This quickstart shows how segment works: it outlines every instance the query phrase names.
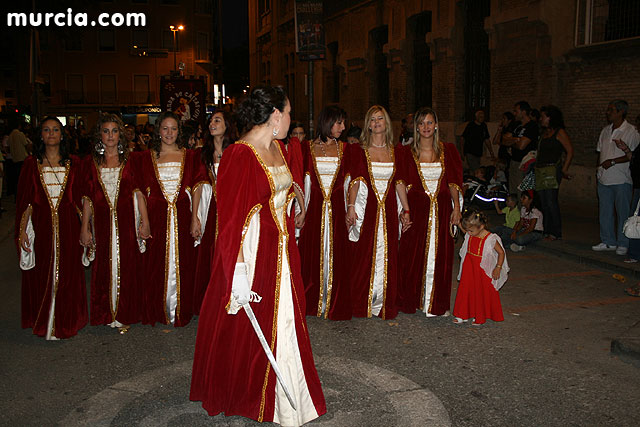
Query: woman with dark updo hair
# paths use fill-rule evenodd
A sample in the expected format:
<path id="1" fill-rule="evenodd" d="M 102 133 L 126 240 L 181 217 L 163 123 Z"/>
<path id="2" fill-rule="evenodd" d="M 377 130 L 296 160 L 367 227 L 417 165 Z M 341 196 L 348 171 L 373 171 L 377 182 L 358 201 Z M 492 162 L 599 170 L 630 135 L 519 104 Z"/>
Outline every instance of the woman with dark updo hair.
<path id="1" fill-rule="evenodd" d="M 200 401 L 209 414 L 239 415 L 261 421 L 273 422 L 289 426 L 299 426 L 327 412 L 324 397 L 313 359 L 305 317 L 304 286 L 300 272 L 300 262 L 294 236 L 295 227 L 291 207 L 294 194 L 292 187 L 293 180 L 284 153 L 284 145 L 276 139 L 285 138 L 290 122 L 290 103 L 281 87 L 258 87 L 244 100 L 237 111 L 237 117 L 246 132 L 241 140 L 230 146 L 222 157 L 217 181 L 218 235 L 214 254 L 211 278 L 201 310 L 194 358 L 190 399 Z M 295 410 L 290 403 L 245 313 L 237 313 L 250 304 L 283 375 L 282 379 L 295 401 Z"/>
<path id="2" fill-rule="evenodd" d="M 157 117 L 154 137 L 150 144 L 150 149 L 133 158 L 139 188 L 145 196 L 149 216 L 151 237 L 146 244 L 146 252 L 143 257 L 143 276 L 145 280 L 145 288 L 143 294 L 143 323 L 150 324 L 160 323 L 184 326 L 189 323 L 199 302 L 194 301 L 196 256 L 194 245 L 202 236 L 202 222 L 198 214 L 203 186 L 210 184 L 205 168 L 195 151 L 186 149 L 181 134 L 180 120 L 174 113 L 166 112 Z"/>
<path id="3" fill-rule="evenodd" d="M 137 187 L 134 170 L 129 161 L 128 143 L 124 133 L 124 125 L 120 117 L 114 114 L 102 114 L 96 125 L 92 154 L 83 160 L 83 190 L 82 194 L 83 210 L 80 243 L 86 248 L 88 256 L 82 260 L 87 265 L 92 262 L 90 310 L 90 321 L 92 325 L 108 325 L 113 328 L 118 328 L 121 334 L 126 333 L 130 324 L 139 322 L 141 306 L 140 271 L 141 257 L 137 240 L 148 238 L 149 224 L 144 197 Z"/>
<path id="4" fill-rule="evenodd" d="M 63 125 L 56 117 L 47 117 L 41 123 L 41 137 L 35 144 L 34 155 L 26 158 L 21 170 L 17 191 L 15 235 L 22 273 L 22 328 L 32 328 L 34 334 L 53 340 L 74 336 L 88 321 L 84 273 L 81 261 L 82 249 L 79 244 L 81 195 L 79 189 L 82 179 L 80 159 L 69 154 L 68 142 L 63 136 Z"/>

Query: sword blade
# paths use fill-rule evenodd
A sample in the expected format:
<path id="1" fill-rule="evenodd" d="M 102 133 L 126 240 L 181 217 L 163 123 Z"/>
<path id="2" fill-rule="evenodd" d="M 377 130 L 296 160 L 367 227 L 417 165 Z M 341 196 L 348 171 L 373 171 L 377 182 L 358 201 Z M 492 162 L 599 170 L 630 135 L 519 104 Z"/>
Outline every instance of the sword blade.
<path id="1" fill-rule="evenodd" d="M 273 354 L 267 343 L 261 328 L 249 303 L 242 306 L 250 321 L 265 353 L 269 361 L 273 368 L 278 380 L 282 387 L 289 402 L 295 411 L 297 410 L 295 401 L 288 388 Z"/>

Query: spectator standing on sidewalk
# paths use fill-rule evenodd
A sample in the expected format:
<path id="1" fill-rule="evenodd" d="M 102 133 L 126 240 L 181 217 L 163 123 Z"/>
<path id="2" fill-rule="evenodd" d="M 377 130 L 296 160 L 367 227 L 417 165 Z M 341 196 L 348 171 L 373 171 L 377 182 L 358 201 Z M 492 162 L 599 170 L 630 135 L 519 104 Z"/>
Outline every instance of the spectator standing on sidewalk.
<path id="1" fill-rule="evenodd" d="M 16 123 L 11 127 L 13 128 L 9 135 L 8 141 L 11 158 L 13 162 L 8 181 L 9 189 L 9 194 L 17 195 L 17 190 L 18 180 L 24 160 L 28 157 L 31 149 L 31 142 L 22 131 L 23 124 Z"/>
<path id="2" fill-rule="evenodd" d="M 570 179 L 568 172 L 573 156 L 573 147 L 570 139 L 564 128 L 564 122 L 561 110 L 557 106 L 549 105 L 541 108 L 541 123 L 543 130 L 542 136 L 537 151 L 535 172 L 536 176 L 536 190 L 540 198 L 544 220 L 544 232 L 548 241 L 562 238 L 562 230 L 561 217 L 558 196 L 559 186 L 563 178 Z"/>
<path id="3" fill-rule="evenodd" d="M 502 138 L 502 144 L 511 147 L 511 159 L 509 169 L 509 192 L 518 192 L 518 186 L 522 181 L 524 177 L 524 171 L 520 170 L 520 164 L 527 153 L 536 149 L 539 135 L 539 129 L 537 123 L 530 118 L 531 107 L 527 101 L 520 101 L 514 105 L 514 115 L 516 120 L 520 121 L 520 125 L 514 129 L 512 133 L 505 134 Z"/>
<path id="4" fill-rule="evenodd" d="M 515 121 L 515 116 L 510 112 L 508 111 L 503 113 L 500 124 L 492 140 L 492 145 L 499 145 L 498 155 L 498 159 L 505 162 L 505 174 L 508 180 L 509 172 L 509 165 L 511 158 L 509 146 L 503 145 L 502 140 L 503 135 L 510 133 L 520 124 Z"/>
<path id="5" fill-rule="evenodd" d="M 630 161 L 630 171 L 633 183 L 632 202 L 630 207 L 631 211 L 634 211 L 640 199 L 640 145 L 633 152 L 624 142 L 620 141 L 620 143 L 616 145 L 622 150 Z M 623 261 L 626 263 L 636 263 L 640 258 L 640 239 L 629 239 L 629 244 L 627 258 Z M 640 132 L 640 114 L 636 118 L 635 128 Z M 640 296 L 640 288 L 637 284 L 634 288 L 639 288 L 636 296 Z"/>
<path id="6" fill-rule="evenodd" d="M 475 110 L 475 117 L 474 121 L 469 121 L 462 135 L 463 142 L 461 142 L 462 152 L 462 158 L 467 160 L 467 165 L 471 171 L 477 170 L 481 165 L 481 158 L 483 154 L 484 146 L 486 146 L 490 154 L 492 161 L 495 157 L 490 139 L 490 135 L 485 120 L 485 112 L 481 109 Z"/>
<path id="7" fill-rule="evenodd" d="M 600 243 L 591 247 L 595 251 L 611 251 L 615 250 L 617 255 L 627 255 L 629 240 L 624 234 L 622 230 L 624 222 L 629 216 L 632 196 L 632 180 L 629 165 L 629 159 L 624 151 L 619 148 L 623 143 L 632 151 L 636 149 L 640 142 L 640 136 L 634 126 L 626 121 L 629 106 L 625 100 L 614 100 L 607 106 L 606 115 L 609 123 L 601 132 L 597 146 L 599 157 L 597 172 L 597 186 L 599 202 Z M 617 216 L 617 225 L 614 221 Z"/>

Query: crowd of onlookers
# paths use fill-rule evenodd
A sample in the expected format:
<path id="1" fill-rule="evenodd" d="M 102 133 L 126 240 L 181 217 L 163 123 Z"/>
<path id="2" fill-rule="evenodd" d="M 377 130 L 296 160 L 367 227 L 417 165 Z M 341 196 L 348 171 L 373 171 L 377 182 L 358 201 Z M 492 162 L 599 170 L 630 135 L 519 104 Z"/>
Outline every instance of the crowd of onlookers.
<path id="1" fill-rule="evenodd" d="M 474 119 L 467 124 L 461 136 L 460 151 L 468 171 L 467 183 L 473 188 L 486 187 L 482 201 L 495 203 L 498 213 L 506 213 L 507 220 L 500 230 L 502 241 L 514 251 L 521 251 L 529 244 L 541 239 L 556 240 L 562 238 L 562 230 L 558 194 L 560 184 L 563 179 L 572 179 L 568 173 L 573 157 L 573 147 L 566 131 L 562 111 L 557 107 L 550 104 L 535 110 L 526 100 L 514 104 L 513 112 L 508 111 L 503 113 L 497 130 L 492 138 L 485 121 L 485 112 L 481 109 L 475 110 Z M 491 165 L 481 165 L 486 151 L 489 156 Z M 502 209 L 497 201 L 505 202 L 506 206 Z M 517 201 L 521 201 L 521 210 L 516 209 Z"/>

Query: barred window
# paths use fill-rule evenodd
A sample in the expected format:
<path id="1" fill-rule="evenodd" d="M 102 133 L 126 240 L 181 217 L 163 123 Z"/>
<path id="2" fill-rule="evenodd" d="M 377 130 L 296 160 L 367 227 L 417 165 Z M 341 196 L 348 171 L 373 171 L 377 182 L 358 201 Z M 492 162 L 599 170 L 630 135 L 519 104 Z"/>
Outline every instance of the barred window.
<path id="1" fill-rule="evenodd" d="M 577 0 L 575 42 L 576 46 L 580 46 L 636 37 L 640 37 L 640 1 L 634 0 Z"/>

